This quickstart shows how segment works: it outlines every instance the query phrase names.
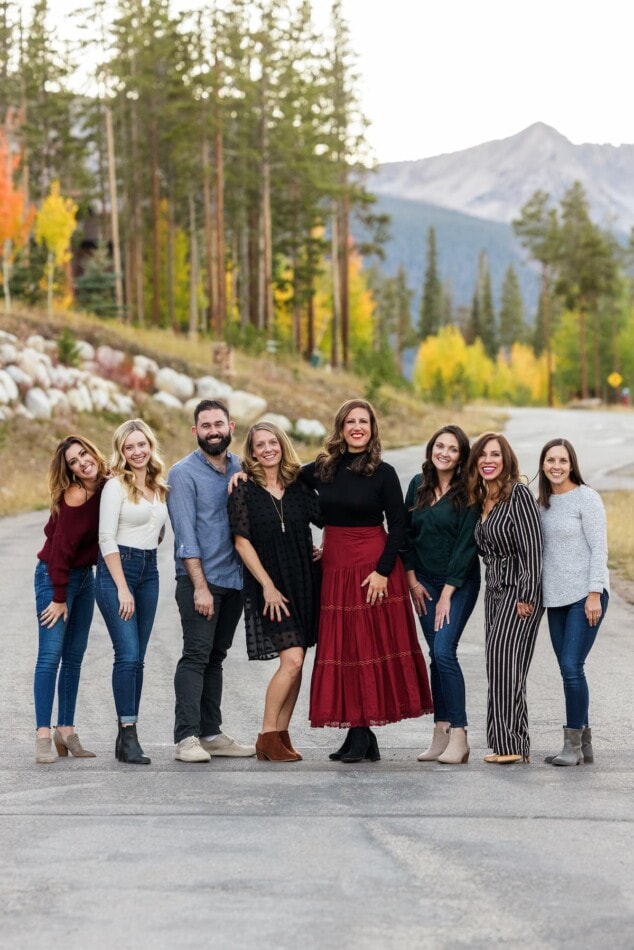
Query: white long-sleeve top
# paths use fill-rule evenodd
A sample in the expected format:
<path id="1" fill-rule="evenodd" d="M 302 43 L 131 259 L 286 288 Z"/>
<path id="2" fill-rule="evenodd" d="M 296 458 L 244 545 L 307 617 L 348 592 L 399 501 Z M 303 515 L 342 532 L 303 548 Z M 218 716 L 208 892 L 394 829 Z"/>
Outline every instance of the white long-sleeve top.
<path id="1" fill-rule="evenodd" d="M 166 522 L 168 515 L 167 506 L 157 493 L 152 503 L 143 497 L 138 503 L 131 502 L 123 485 L 119 478 L 114 477 L 108 480 L 104 486 L 101 497 L 99 527 L 99 546 L 103 556 L 118 552 L 120 545 L 146 550 L 151 550 L 158 547 L 160 533 Z"/>
<path id="2" fill-rule="evenodd" d="M 602 500 L 596 491 L 585 485 L 581 485 L 563 494 L 551 494 L 549 499 L 550 505 L 549 509 L 540 508 L 544 539 L 542 585 L 543 603 L 545 607 L 559 607 L 572 604 L 586 597 L 591 592 L 601 593 L 605 589 L 609 594 L 609 582 L 606 517 Z"/>

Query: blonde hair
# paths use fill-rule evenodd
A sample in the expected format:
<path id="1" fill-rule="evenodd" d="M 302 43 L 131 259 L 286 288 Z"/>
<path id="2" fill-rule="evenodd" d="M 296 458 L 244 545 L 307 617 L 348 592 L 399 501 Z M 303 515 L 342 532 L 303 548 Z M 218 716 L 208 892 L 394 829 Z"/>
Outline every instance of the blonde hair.
<path id="1" fill-rule="evenodd" d="M 48 476 L 48 485 L 51 498 L 50 510 L 52 514 L 57 514 L 63 497 L 67 489 L 73 484 L 82 481 L 70 471 L 66 458 L 66 452 L 74 443 L 78 444 L 93 457 L 96 463 L 101 481 L 105 481 L 108 475 L 108 465 L 106 459 L 95 445 L 91 441 L 80 435 L 71 434 L 59 442 L 49 465 Z"/>
<path id="2" fill-rule="evenodd" d="M 264 420 L 251 426 L 246 436 L 243 449 L 242 468 L 251 479 L 263 488 L 267 484 L 263 466 L 253 458 L 254 433 L 259 430 L 264 430 L 275 436 L 281 448 L 281 457 L 279 473 L 279 478 L 285 488 L 295 481 L 301 467 L 301 462 L 287 434 L 277 424 Z"/>
<path id="3" fill-rule="evenodd" d="M 162 502 L 167 496 L 168 486 L 165 480 L 165 466 L 160 454 L 159 444 L 153 432 L 147 424 L 141 419 L 132 419 L 121 424 L 114 433 L 112 439 L 112 453 L 110 461 L 110 468 L 113 475 L 119 478 L 126 490 L 129 500 L 137 504 L 143 496 L 142 492 L 136 487 L 134 475 L 128 464 L 123 451 L 125 442 L 132 432 L 139 431 L 145 436 L 150 447 L 150 457 L 147 467 L 146 485 L 151 490 L 158 493 Z"/>

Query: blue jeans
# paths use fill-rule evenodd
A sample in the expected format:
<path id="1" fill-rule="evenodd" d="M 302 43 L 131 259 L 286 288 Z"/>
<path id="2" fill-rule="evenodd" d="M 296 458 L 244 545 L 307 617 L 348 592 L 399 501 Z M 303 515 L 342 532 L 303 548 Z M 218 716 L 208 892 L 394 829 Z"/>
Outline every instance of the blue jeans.
<path id="1" fill-rule="evenodd" d="M 605 589 L 601 595 L 602 616 L 595 626 L 589 626 L 584 610 L 586 597 L 570 605 L 548 609 L 547 614 L 551 640 L 558 662 L 563 681 L 565 697 L 567 728 L 579 729 L 589 725 L 589 692 L 584 669 L 584 663 L 594 644 L 599 628 L 607 610 L 609 597 Z"/>
<path id="2" fill-rule="evenodd" d="M 114 660 L 112 682 L 115 705 L 119 720 L 123 723 L 137 723 L 143 683 L 144 659 L 152 629 L 158 601 L 159 585 L 156 549 L 146 550 L 123 546 L 119 546 L 123 572 L 135 603 L 135 610 L 132 617 L 124 620 L 119 616 L 119 600 L 116 586 L 105 562 L 100 554 L 97 567 L 96 582 L 96 600 L 105 622 L 114 648 Z"/>
<path id="3" fill-rule="evenodd" d="M 454 728 L 467 726 L 467 720 L 464 678 L 457 657 L 458 643 L 476 603 L 480 587 L 480 566 L 477 560 L 463 587 L 455 589 L 451 599 L 450 622 L 444 624 L 440 630 L 434 632 L 435 608 L 447 579 L 441 577 L 417 574 L 417 579 L 426 588 L 433 600 L 426 600 L 427 612 L 419 617 L 422 630 L 429 649 L 431 690 L 434 704 L 434 721 L 447 722 Z"/>
<path id="4" fill-rule="evenodd" d="M 71 569 L 66 598 L 68 616 L 65 622 L 62 616 L 51 629 L 39 624 L 40 615 L 53 599 L 53 587 L 46 562 L 38 561 L 34 578 L 35 597 L 39 631 L 39 646 L 34 678 L 34 691 L 36 728 L 50 728 L 56 681 L 58 686 L 58 710 L 57 725 L 73 727 L 81 668 L 94 611 L 95 595 L 95 582 L 92 567 Z"/>

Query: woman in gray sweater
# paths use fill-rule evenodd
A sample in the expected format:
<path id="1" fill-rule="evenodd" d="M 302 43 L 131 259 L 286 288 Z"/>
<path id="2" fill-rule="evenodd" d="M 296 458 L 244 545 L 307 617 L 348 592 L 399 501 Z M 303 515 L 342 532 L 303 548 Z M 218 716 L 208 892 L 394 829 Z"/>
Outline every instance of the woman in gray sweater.
<path id="1" fill-rule="evenodd" d="M 593 645 L 607 608 L 609 596 L 609 576 L 607 562 L 607 536 L 605 511 L 600 495 L 583 482 L 574 448 L 566 439 L 551 439 L 542 449 L 539 465 L 539 507 L 544 538 L 542 588 L 543 604 L 546 608 L 551 639 L 563 680 L 566 708 L 566 724 L 564 728 L 564 747 L 558 755 L 546 758 L 547 763 L 564 766 L 594 761 L 588 715 L 589 693 L 584 668 L 585 661 Z"/>

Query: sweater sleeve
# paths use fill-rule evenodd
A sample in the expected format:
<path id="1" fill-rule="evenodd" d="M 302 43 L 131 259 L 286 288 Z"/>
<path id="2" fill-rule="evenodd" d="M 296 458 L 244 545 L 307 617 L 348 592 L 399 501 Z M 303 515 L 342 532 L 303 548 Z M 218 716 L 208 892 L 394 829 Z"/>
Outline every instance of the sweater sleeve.
<path id="1" fill-rule="evenodd" d="M 589 579 L 588 593 L 595 592 L 602 593 L 606 585 L 605 581 L 608 555 L 607 542 L 607 523 L 605 511 L 601 498 L 597 492 L 591 490 L 585 494 L 584 501 L 581 510 L 581 522 L 582 530 L 590 552 Z"/>
<path id="2" fill-rule="evenodd" d="M 384 550 L 375 570 L 383 576 L 388 576 L 393 569 L 405 536 L 405 508 L 401 486 L 395 469 L 387 463 L 382 463 L 385 467 L 382 488 L 382 501 L 386 519 L 388 535 Z"/>
<path id="3" fill-rule="evenodd" d="M 50 525 L 51 532 L 47 531 L 51 539 L 50 558 L 48 564 L 49 577 L 53 586 L 53 602 L 65 604 L 67 589 L 76 541 L 70 520 L 73 510 L 63 505 L 59 509 L 57 516 L 51 518 Z"/>
<path id="4" fill-rule="evenodd" d="M 102 492 L 100 504 L 99 529 L 99 544 L 101 552 L 104 557 L 110 554 L 117 553 L 119 549 L 117 541 L 117 535 L 119 524 L 119 520 L 124 499 L 124 490 L 118 478 L 111 478 L 105 485 Z"/>
<path id="5" fill-rule="evenodd" d="M 543 537 L 537 502 L 528 487 L 520 482 L 513 487 L 512 495 L 509 503 L 515 532 L 518 564 L 518 601 L 532 604 L 536 606 L 541 604 L 541 582 L 543 547 Z"/>
<path id="6" fill-rule="evenodd" d="M 402 547 L 400 552 L 405 570 L 415 570 L 415 557 L 412 537 L 413 523 L 412 525 L 413 508 L 415 501 L 416 489 L 421 476 L 416 474 L 410 481 L 406 494 L 404 506 L 405 508 L 405 535 Z"/>
<path id="7" fill-rule="evenodd" d="M 457 588 L 464 586 L 477 556 L 477 549 L 475 539 L 475 526 L 480 514 L 478 506 L 472 505 L 462 513 L 456 541 L 452 550 L 447 569 L 447 584 Z"/>

